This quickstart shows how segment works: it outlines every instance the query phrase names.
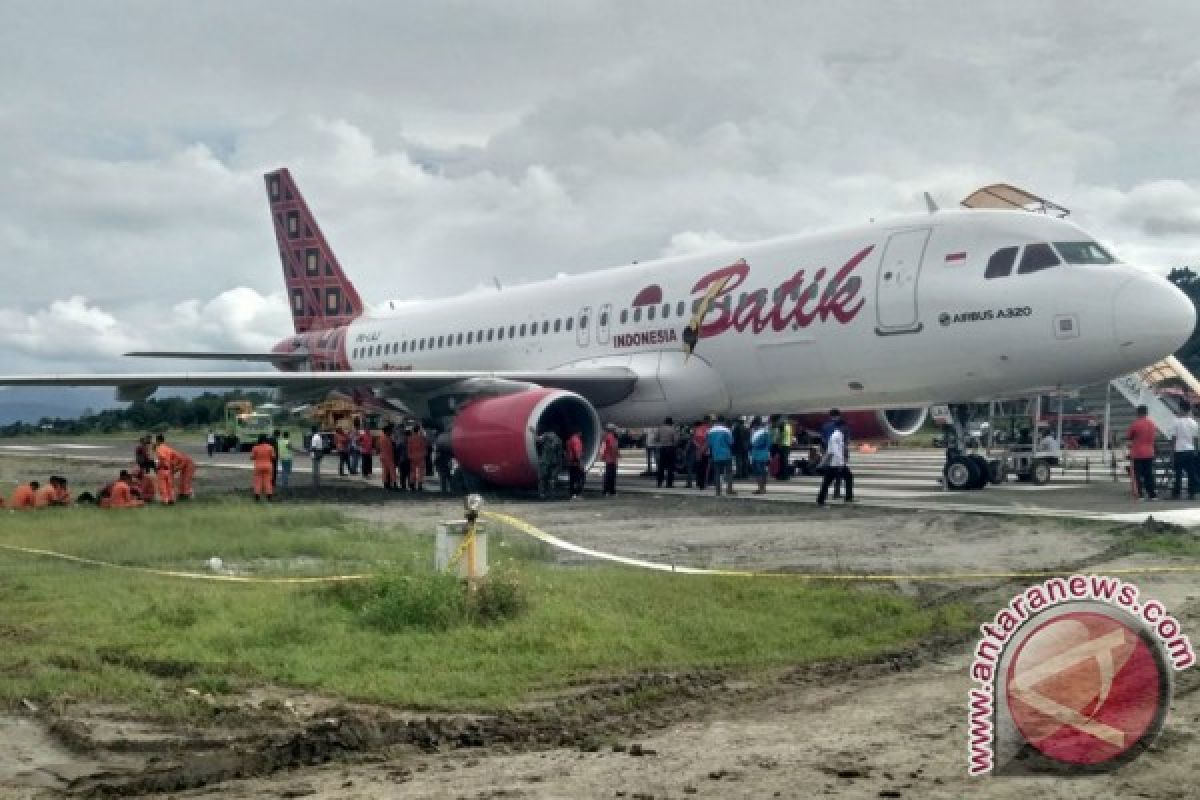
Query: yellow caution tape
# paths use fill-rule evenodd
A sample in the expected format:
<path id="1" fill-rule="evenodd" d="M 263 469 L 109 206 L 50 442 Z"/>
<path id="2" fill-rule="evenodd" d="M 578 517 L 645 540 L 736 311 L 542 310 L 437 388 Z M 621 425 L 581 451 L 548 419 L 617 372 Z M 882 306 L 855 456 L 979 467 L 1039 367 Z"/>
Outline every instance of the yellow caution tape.
<path id="1" fill-rule="evenodd" d="M 21 547 L 16 545 L 0 544 L 0 549 L 62 560 L 86 565 L 118 569 L 156 576 L 237 583 L 278 584 L 309 584 L 353 581 L 365 579 L 372 576 L 366 574 L 311 577 L 263 577 L 241 576 L 156 569 L 147 567 L 118 564 L 36 548 Z"/>
<path id="2" fill-rule="evenodd" d="M 1037 579 L 1074 574 L 1080 570 L 1041 570 L 998 572 L 958 572 L 907 574 L 770 572 L 692 567 L 625 557 L 577 545 L 547 533 L 519 518 L 497 512 L 481 511 L 481 515 L 491 518 L 556 548 L 592 558 L 650 570 L 690 575 L 790 578 L 799 580 L 853 582 L 924 582 L 1014 579 Z M 248 584 L 315 584 L 357 581 L 372 578 L 372 574 L 360 574 L 302 577 L 258 577 L 189 572 L 119 564 L 41 549 L 0 543 L 0 550 L 52 558 L 86 565 L 124 570 L 154 576 Z M 1200 564 L 1170 566 L 1150 566 L 1102 570 L 1105 575 L 1200 574 Z M 461 559 L 476 531 L 473 525 L 449 562 L 452 567 Z"/>
<path id="3" fill-rule="evenodd" d="M 475 525 L 468 525 L 466 533 L 462 542 L 447 563 L 447 571 L 457 565 L 474 540 L 475 534 Z"/>
<path id="4" fill-rule="evenodd" d="M 576 545 L 549 534 L 518 518 L 496 512 L 482 511 L 483 515 L 508 525 L 554 547 L 589 557 L 641 568 L 680 574 L 746 577 L 767 577 L 850 582 L 919 582 L 984 580 L 1029 578 L 1036 579 L 1074 574 L 1079 570 L 1057 570 L 1001 572 L 967 572 L 912 574 L 878 574 L 864 573 L 844 574 L 830 573 L 770 572 L 698 568 L 624 557 Z M 1199 573 L 1199 565 L 1155 566 L 1103 570 L 1104 574 L 1114 576 L 1125 575 L 1185 573 Z"/>

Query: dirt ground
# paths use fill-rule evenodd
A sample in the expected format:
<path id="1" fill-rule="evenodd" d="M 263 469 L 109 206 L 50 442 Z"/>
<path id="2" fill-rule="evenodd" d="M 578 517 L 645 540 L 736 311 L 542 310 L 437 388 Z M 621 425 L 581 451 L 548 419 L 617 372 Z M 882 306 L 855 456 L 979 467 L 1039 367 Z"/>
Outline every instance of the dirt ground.
<path id="1" fill-rule="evenodd" d="M 120 709 L 70 703 L 14 708 L 0 718 L 0 797 L 104 796 L 406 798 L 488 798 L 885 797 L 958 798 L 1195 797 L 1195 765 L 1200 763 L 1200 681 L 1195 670 L 1180 675 L 1164 733 L 1151 751 L 1114 774 L 1083 778 L 966 778 L 967 658 L 974 641 L 960 638 L 934 642 L 866 664 L 815 666 L 752 679 L 718 671 L 635 675 L 534 700 L 522 708 L 494 716 L 432 715 L 394 708 L 366 707 L 276 687 L 211 701 L 221 725 L 201 730 L 182 729 Z M 1111 531 L 1051 520 L 844 508 L 820 511 L 807 504 L 757 503 L 736 499 L 628 494 L 606 502 L 593 495 L 579 503 L 536 503 L 520 497 L 491 497 L 488 508 L 520 517 L 565 540 L 607 552 L 675 564 L 821 572 L 910 573 L 1075 568 L 1099 572 L 1151 562 L 1147 556 L 1127 556 Z M 329 486 L 319 497 L 371 522 L 399 521 L 418 529 L 458 515 L 457 500 L 396 498 L 352 481 Z M 1030 580 L 898 580 L 895 586 L 932 604 L 952 597 L 995 610 Z M 1137 577 L 1143 592 L 1163 600 L 1195 640 L 1200 627 L 1200 591 L 1194 573 Z M 78 491 L 113 472 L 111 464 L 0 456 L 0 487 L 28 474 L 56 471 L 72 475 Z M 201 492 L 223 492 L 242 487 L 250 476 L 237 470 L 201 469 Z M 581 556 L 561 554 L 563 564 L 581 563 Z M 306 489 L 291 496 L 316 499 Z"/>

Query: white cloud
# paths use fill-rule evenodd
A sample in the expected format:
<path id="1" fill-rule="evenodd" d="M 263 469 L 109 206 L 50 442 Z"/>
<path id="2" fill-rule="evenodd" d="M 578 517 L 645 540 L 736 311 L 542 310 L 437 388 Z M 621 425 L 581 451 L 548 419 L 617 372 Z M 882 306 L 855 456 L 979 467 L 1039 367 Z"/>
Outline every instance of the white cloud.
<path id="1" fill-rule="evenodd" d="M 0 299 L 0 371 L 131 368 L 116 355 L 132 347 L 262 349 L 290 330 L 261 173 L 287 164 L 367 302 L 409 301 L 521 281 L 918 210 L 926 190 L 947 207 L 981 184 L 1002 179 L 1072 207 L 1075 219 L 1132 259 L 1167 266 L 1195 262 L 1200 213 L 1200 77 L 1192 33 L 1200 27 L 1200 5 L 1094 2 L 1088 11 L 1043 2 L 778 4 L 561 2 L 535 12 L 518 5 L 396 3 L 338 6 L 302 0 L 187 7 L 116 1 L 104 4 L 25 4 L 0 38 L 0 243 L 6 287 Z"/>

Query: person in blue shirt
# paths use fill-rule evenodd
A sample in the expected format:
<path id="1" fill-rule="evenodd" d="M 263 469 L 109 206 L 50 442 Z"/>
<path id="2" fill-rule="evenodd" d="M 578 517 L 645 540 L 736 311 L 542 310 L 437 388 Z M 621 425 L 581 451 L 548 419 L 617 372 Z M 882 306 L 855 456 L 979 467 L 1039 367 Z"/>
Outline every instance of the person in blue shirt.
<path id="1" fill-rule="evenodd" d="M 717 422 L 709 428 L 706 437 L 713 473 L 715 493 L 719 497 L 722 493 L 722 478 L 724 477 L 729 495 L 736 494 L 733 485 L 733 438 L 732 433 L 727 424 L 727 419 L 723 415 L 718 417 Z"/>
<path id="2" fill-rule="evenodd" d="M 750 453 L 751 471 L 755 478 L 758 487 L 753 494 L 765 494 L 770 462 L 771 438 L 770 432 L 761 417 L 756 417 L 752 420 L 749 444 Z"/>

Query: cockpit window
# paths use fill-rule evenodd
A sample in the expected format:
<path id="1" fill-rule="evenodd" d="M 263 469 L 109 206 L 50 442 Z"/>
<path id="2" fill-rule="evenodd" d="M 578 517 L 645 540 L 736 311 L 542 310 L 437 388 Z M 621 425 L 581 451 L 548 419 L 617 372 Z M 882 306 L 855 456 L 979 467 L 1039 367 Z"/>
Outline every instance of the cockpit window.
<path id="1" fill-rule="evenodd" d="M 985 278 L 990 279 L 1010 276 L 1019 247 L 1013 246 L 999 249 L 989 259 L 985 273 Z"/>
<path id="2" fill-rule="evenodd" d="M 1069 264 L 1110 264 L 1116 261 L 1107 251 L 1096 242 L 1088 241 L 1079 241 L 1075 242 L 1055 242 L 1054 247 L 1065 262 Z"/>
<path id="3" fill-rule="evenodd" d="M 1018 274 L 1027 274 L 1053 267 L 1061 263 L 1059 259 L 1050 246 L 1044 243 L 1026 244 L 1018 270 Z"/>

